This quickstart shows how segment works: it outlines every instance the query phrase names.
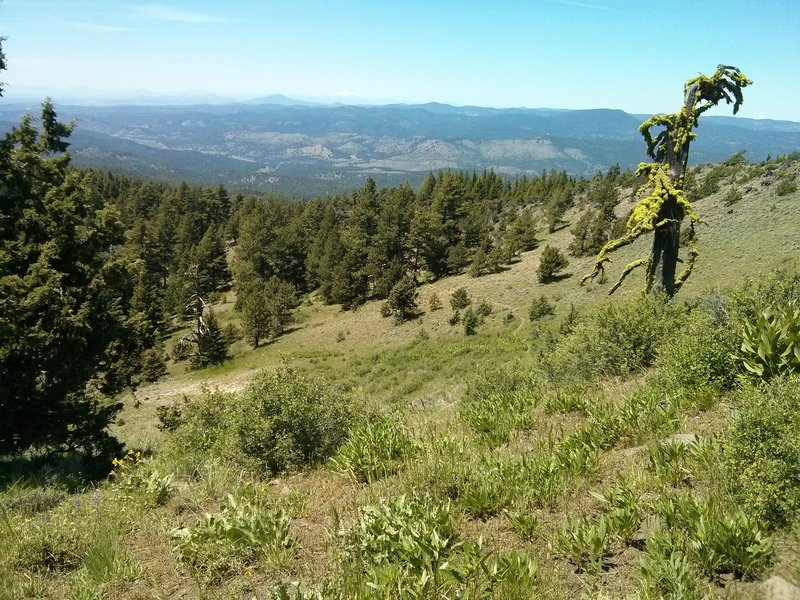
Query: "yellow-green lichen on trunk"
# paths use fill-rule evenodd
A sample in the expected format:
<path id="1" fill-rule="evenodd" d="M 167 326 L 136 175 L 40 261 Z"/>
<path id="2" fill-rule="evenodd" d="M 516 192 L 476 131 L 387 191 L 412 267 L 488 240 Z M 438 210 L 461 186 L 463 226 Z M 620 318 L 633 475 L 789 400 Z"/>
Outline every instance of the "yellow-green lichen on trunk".
<path id="1" fill-rule="evenodd" d="M 596 257 L 593 270 L 581 280 L 581 285 L 603 273 L 605 264 L 611 262 L 610 254 L 619 249 L 632 243 L 644 234 L 652 232 L 657 235 L 650 255 L 633 261 L 627 265 L 619 279 L 608 293 L 613 293 L 634 269 L 647 264 L 646 290 L 650 291 L 654 286 L 670 295 L 674 294 L 691 274 L 698 252 L 694 242 L 694 224 L 702 221 L 692 208 L 683 191 L 690 143 L 696 136 L 694 130 L 702 113 L 723 100 L 733 105 L 733 114 L 737 113 L 743 101 L 742 88 L 752 83 L 736 67 L 719 65 L 713 76 L 700 75 L 687 81 L 684 87 L 684 104 L 678 113 L 655 115 L 641 124 L 639 128 L 653 162 L 640 164 L 636 174 L 647 174 L 647 183 L 639 190 L 640 198 L 627 221 L 626 234 L 605 244 Z M 691 229 L 688 247 L 689 256 L 682 274 L 674 278 L 675 265 L 679 260 L 676 250 L 681 221 L 688 215 Z M 652 128 L 662 128 L 654 136 Z M 660 266 L 660 276 L 655 276 Z"/>

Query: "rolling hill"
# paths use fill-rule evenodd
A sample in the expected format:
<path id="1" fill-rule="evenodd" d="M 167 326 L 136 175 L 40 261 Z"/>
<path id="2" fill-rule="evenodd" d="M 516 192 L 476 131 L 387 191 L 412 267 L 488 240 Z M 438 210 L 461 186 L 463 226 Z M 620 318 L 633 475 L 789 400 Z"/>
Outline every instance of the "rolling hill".
<path id="1" fill-rule="evenodd" d="M 75 119 L 77 126 L 71 141 L 75 166 L 109 169 L 174 183 L 185 180 L 198 184 L 222 183 L 238 189 L 273 192 L 303 197 L 349 191 L 370 175 L 381 185 L 393 185 L 406 180 L 416 186 L 427 171 L 440 169 L 479 170 L 490 169 L 510 177 L 555 169 L 579 176 L 607 170 L 612 164 L 633 168 L 646 157 L 637 126 L 646 117 L 613 110 L 500 109 L 440 104 L 364 106 L 314 105 L 279 96 L 263 98 L 247 104 L 171 106 L 57 106 L 61 118 Z M 800 149 L 800 123 L 712 116 L 704 118 L 691 154 L 694 163 L 718 162 L 743 149 L 751 161 Z M 26 112 L 36 112 L 36 106 L 19 104 L 0 106 L 0 126 L 7 127 Z"/>

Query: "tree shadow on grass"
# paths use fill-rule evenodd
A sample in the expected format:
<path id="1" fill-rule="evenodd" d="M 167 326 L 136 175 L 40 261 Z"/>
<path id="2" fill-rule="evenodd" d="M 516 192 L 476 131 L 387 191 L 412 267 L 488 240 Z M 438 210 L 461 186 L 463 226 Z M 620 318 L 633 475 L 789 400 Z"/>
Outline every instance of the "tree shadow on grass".
<path id="1" fill-rule="evenodd" d="M 555 283 L 564 280 L 572 278 L 574 274 L 572 273 L 565 273 L 561 274 L 551 275 L 546 282 L 541 282 L 546 284 Z"/>

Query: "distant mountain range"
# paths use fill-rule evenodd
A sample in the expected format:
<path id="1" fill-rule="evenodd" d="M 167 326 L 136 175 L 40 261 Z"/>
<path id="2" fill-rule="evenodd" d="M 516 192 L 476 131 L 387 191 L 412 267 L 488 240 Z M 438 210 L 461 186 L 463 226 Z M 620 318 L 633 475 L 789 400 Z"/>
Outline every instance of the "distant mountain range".
<path id="1" fill-rule="evenodd" d="M 71 148 L 74 165 L 114 170 L 165 181 L 224 185 L 249 191 L 269 191 L 303 197 L 351 190 L 370 175 L 382 186 L 408 181 L 416 185 L 428 171 L 441 169 L 492 170 L 510 176 L 539 173 L 544 169 L 565 170 L 574 175 L 590 175 L 616 164 L 633 168 L 646 157 L 638 126 L 648 115 L 632 115 L 619 110 L 500 109 L 440 104 L 356 106 L 302 102 L 277 94 L 245 103 L 190 105 L 87 106 L 57 105 L 60 118 L 77 120 Z M 708 116 L 702 118 L 691 156 L 693 163 L 721 161 L 742 149 L 751 161 L 800 150 L 800 122 Z M 36 104 L 0 104 L 0 127 L 8 127 L 26 112 L 37 112 Z"/>

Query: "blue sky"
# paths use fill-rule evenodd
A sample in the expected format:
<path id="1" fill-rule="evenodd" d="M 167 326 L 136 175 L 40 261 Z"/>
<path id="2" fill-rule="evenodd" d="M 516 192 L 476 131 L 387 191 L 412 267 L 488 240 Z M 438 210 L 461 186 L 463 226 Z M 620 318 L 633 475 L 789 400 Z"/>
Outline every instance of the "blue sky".
<path id="1" fill-rule="evenodd" d="M 10 69 L 2 75 L 9 97 L 34 94 L 68 97 L 107 97 L 145 90 L 158 94 L 209 94 L 243 98 L 278 93 L 299 97 L 466 104 L 503 107 L 618 108 L 637 113 L 674 112 L 680 105 L 683 81 L 701 72 L 711 74 L 719 62 L 739 66 L 755 83 L 745 94 L 742 117 L 800 120 L 800 0 L 725 1 L 539 0 L 465 0 L 449 2 L 430 0 L 215 0 L 145 2 L 134 0 L 0 0 L 0 34 L 8 37 L 4 45 Z"/>

